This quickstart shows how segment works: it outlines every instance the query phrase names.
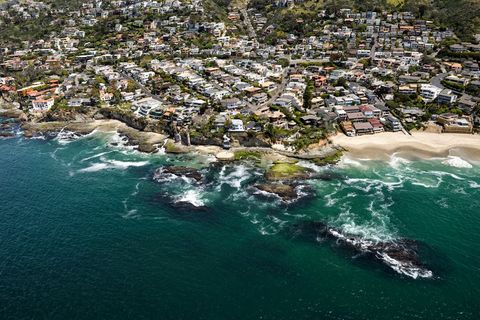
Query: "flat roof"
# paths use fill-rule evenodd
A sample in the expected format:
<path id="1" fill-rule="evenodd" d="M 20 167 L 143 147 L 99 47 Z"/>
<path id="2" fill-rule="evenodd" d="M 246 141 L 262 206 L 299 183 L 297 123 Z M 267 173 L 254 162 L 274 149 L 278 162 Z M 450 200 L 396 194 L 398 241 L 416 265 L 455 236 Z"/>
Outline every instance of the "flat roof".
<path id="1" fill-rule="evenodd" d="M 358 123 L 353 123 L 354 128 L 357 130 L 369 130 L 373 129 L 373 126 L 368 122 L 356 122 Z"/>

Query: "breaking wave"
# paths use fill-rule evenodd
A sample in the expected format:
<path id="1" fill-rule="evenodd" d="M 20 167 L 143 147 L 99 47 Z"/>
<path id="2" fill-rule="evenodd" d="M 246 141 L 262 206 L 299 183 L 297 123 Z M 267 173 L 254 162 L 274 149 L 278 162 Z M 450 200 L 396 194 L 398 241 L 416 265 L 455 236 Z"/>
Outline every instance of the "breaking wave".
<path id="1" fill-rule="evenodd" d="M 112 160 L 108 160 L 101 156 L 101 160 L 104 162 L 98 163 L 94 163 L 88 167 L 78 170 L 78 172 L 96 172 L 109 169 L 118 169 L 123 170 L 127 169 L 131 167 L 141 167 L 146 165 L 150 162 L 148 161 L 128 161 Z"/>
<path id="2" fill-rule="evenodd" d="M 199 207 L 205 207 L 207 203 L 206 199 L 203 198 L 202 191 L 199 189 L 192 189 L 186 191 L 180 195 L 176 196 L 174 202 L 177 203 L 188 203 L 198 208 Z"/>
<path id="3" fill-rule="evenodd" d="M 448 156 L 448 157 L 446 160 L 442 161 L 442 164 L 457 168 L 473 168 L 473 167 L 470 163 L 463 159 L 459 157 L 455 156 Z"/>

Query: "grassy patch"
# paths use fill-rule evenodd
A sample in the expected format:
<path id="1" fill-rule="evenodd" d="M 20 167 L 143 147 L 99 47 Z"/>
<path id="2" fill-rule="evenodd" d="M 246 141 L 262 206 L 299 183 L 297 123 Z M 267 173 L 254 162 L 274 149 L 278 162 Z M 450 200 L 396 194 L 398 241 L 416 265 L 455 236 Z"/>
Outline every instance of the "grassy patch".
<path id="1" fill-rule="evenodd" d="M 266 173 L 266 178 L 269 180 L 285 180 L 304 179 L 308 177 L 307 173 L 307 169 L 298 165 L 294 163 L 279 162 L 274 164 Z"/>
<path id="2" fill-rule="evenodd" d="M 241 160 L 249 160 L 260 161 L 262 157 L 262 154 L 258 151 L 240 150 L 234 152 L 235 158 L 234 158 L 236 161 Z"/>

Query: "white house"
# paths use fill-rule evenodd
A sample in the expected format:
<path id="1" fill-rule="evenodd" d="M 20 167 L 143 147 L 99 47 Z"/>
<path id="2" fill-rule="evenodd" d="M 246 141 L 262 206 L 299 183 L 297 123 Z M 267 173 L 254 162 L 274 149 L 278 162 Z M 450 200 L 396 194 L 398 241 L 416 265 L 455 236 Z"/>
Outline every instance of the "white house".
<path id="1" fill-rule="evenodd" d="M 37 99 L 32 101 L 33 110 L 36 111 L 46 111 L 48 110 L 53 106 L 55 101 L 53 97 L 48 99 L 45 99 L 41 97 Z"/>
<path id="2" fill-rule="evenodd" d="M 243 123 L 243 121 L 239 119 L 233 119 L 232 118 L 231 123 L 229 130 L 231 132 L 243 132 L 245 131 Z"/>
<path id="3" fill-rule="evenodd" d="M 436 99 L 442 90 L 442 89 L 432 85 L 428 84 L 422 84 L 421 86 L 420 93 L 421 97 L 425 100 L 428 101 L 432 101 Z"/>

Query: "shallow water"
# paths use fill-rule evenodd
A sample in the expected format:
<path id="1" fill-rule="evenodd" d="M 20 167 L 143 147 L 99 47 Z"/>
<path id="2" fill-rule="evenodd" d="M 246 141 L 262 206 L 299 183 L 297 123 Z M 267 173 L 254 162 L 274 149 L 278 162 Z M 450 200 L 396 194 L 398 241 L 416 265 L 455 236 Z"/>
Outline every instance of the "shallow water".
<path id="1" fill-rule="evenodd" d="M 211 167 L 209 158 L 201 156 L 144 155 L 122 146 L 109 146 L 109 142 L 119 142 L 118 136 L 97 133 L 78 139 L 28 140 L 17 138 L 0 140 L 0 227 L 0 307 L 2 318 L 90 319 L 94 318 L 237 319 L 478 319 L 480 312 L 477 301 L 480 291 L 480 165 L 456 158 L 410 161 L 394 156 L 387 162 L 362 161 L 345 157 L 338 166 L 330 168 L 312 167 L 317 171 L 330 174 L 331 180 L 309 180 L 306 190 L 310 195 L 292 204 L 284 204 L 276 197 L 259 194 L 249 185 L 262 179 L 262 171 L 247 163 Z M 401 238 L 415 239 L 422 243 L 421 257 L 433 273 L 430 279 L 413 279 L 378 262 L 363 258 L 328 241 L 310 241 L 296 237 L 288 230 L 302 220 L 321 220 L 338 229 L 374 241 L 390 241 Z M 153 174 L 158 167 L 173 164 L 198 167 L 205 176 L 205 183 L 195 183 L 189 179 L 172 177 L 163 181 L 153 181 Z M 175 205 L 179 203 L 191 203 L 189 207 Z"/>

